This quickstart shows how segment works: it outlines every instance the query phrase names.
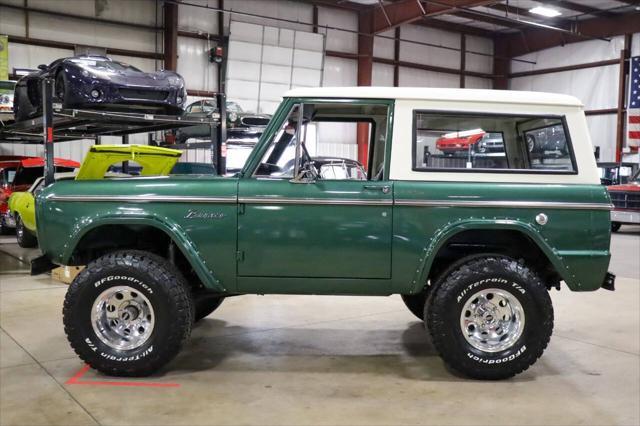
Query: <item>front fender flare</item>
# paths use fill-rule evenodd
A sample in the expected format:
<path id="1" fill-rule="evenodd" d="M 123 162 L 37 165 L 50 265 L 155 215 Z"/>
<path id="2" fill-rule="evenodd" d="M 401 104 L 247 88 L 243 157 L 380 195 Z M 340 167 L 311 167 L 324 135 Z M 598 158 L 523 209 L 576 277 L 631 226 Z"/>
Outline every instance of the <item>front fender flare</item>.
<path id="1" fill-rule="evenodd" d="M 76 247 L 87 233 L 101 226 L 108 225 L 148 225 L 160 230 L 166 234 L 180 250 L 191 265 L 205 287 L 220 293 L 228 292 L 216 275 L 205 264 L 192 241 L 180 225 L 168 218 L 149 214 L 121 216 L 116 214 L 106 215 L 102 214 L 83 218 L 73 226 L 69 240 L 65 245 L 61 258 L 62 264 L 68 264 Z"/>

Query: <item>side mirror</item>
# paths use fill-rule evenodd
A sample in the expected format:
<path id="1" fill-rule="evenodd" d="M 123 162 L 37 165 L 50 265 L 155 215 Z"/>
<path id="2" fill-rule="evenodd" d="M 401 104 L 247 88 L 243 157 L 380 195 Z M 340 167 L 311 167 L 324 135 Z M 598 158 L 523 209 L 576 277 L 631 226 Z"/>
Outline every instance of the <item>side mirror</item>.
<path id="1" fill-rule="evenodd" d="M 44 71 L 48 69 L 48 66 L 45 64 L 39 64 L 37 68 Z"/>

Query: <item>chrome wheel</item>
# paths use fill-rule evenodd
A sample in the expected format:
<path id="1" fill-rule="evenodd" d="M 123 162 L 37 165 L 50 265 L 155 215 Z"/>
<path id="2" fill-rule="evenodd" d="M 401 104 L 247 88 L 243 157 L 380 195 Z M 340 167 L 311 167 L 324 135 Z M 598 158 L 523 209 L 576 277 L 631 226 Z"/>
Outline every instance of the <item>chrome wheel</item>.
<path id="1" fill-rule="evenodd" d="M 91 313 L 92 328 L 100 340 L 111 348 L 119 350 L 131 350 L 142 346 L 149 338 L 153 331 L 155 320 L 153 308 L 147 297 L 137 290 L 128 286 L 116 286 L 103 291 L 94 301 Z"/>
<path id="2" fill-rule="evenodd" d="M 515 344 L 522 334 L 525 324 L 525 315 L 521 304 L 515 296 L 506 290 L 492 288 L 479 291 L 470 297 L 465 304 L 461 312 L 460 323 L 462 333 L 467 342 L 475 348 L 485 352 L 498 352 L 509 348 Z"/>

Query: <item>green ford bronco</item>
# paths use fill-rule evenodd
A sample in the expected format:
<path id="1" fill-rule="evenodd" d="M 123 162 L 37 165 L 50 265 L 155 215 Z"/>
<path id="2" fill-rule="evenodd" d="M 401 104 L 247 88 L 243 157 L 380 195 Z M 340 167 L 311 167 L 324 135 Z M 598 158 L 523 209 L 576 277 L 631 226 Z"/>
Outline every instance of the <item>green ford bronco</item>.
<path id="1" fill-rule="evenodd" d="M 610 256 L 610 200 L 598 174 L 582 105 L 574 98 L 562 95 L 508 91 L 362 87 L 298 89 L 288 92 L 245 165 L 236 176 L 171 176 L 56 182 L 39 193 L 36 200 L 38 235 L 44 257 L 34 261 L 34 273 L 54 265 L 87 265 L 70 286 L 63 306 L 64 329 L 75 352 L 92 367 L 110 375 L 136 376 L 152 374 L 172 359 L 190 334 L 193 323 L 212 313 L 227 297 L 244 294 L 401 295 L 409 311 L 423 321 L 437 351 L 449 366 L 471 378 L 505 379 L 526 370 L 543 354 L 552 333 L 554 316 L 549 290 L 562 284 L 572 291 L 614 290 L 614 277 L 607 272 Z M 367 169 L 367 179 L 328 179 L 320 177 L 312 159 L 319 149 L 355 146 L 356 142 Z M 491 134 L 491 150 L 478 146 L 484 134 Z M 461 147 L 453 153 L 439 151 L 438 146 L 454 144 Z"/>

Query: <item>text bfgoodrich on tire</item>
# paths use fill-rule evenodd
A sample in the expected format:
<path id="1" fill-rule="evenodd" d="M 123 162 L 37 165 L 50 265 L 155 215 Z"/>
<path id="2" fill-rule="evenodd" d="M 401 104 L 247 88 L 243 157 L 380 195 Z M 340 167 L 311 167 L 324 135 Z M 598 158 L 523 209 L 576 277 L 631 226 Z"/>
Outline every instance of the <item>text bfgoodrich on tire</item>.
<path id="1" fill-rule="evenodd" d="M 553 308 L 547 289 L 536 274 L 520 262 L 506 256 L 472 256 L 442 276 L 430 293 L 427 302 L 427 323 L 434 345 L 446 363 L 454 369 L 470 377 L 480 379 L 503 379 L 511 377 L 527 369 L 541 356 L 550 339 L 553 327 Z M 494 302 L 498 300 L 502 304 L 515 306 L 521 311 L 519 332 L 510 336 L 513 340 L 510 344 L 508 338 L 501 342 L 499 335 L 497 340 L 481 340 L 486 333 L 478 334 L 473 325 L 463 329 L 466 317 L 470 317 L 472 313 L 483 312 L 485 316 L 479 322 L 484 325 L 478 329 L 485 330 L 485 317 L 492 320 L 499 308 Z M 488 348 L 493 342 L 495 350 Z"/>
<path id="2" fill-rule="evenodd" d="M 79 356 L 92 367 L 106 374 L 120 376 L 143 376 L 151 374 L 170 361 L 179 351 L 183 343 L 190 336 L 193 314 L 192 298 L 184 278 L 168 261 L 156 255 L 141 251 L 118 251 L 103 256 L 90 263 L 76 278 L 69 287 L 64 301 L 63 316 L 65 332 L 72 347 Z M 125 289 L 138 301 L 139 311 L 144 307 L 153 326 L 151 331 L 138 347 L 120 349 L 104 342 L 105 336 L 95 325 L 96 312 L 103 304 L 98 303 L 103 294 L 109 294 L 110 289 L 118 296 L 119 289 Z M 119 312 L 117 296 L 106 308 Z M 130 311 L 122 314 L 129 315 Z"/>

